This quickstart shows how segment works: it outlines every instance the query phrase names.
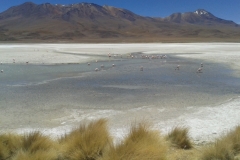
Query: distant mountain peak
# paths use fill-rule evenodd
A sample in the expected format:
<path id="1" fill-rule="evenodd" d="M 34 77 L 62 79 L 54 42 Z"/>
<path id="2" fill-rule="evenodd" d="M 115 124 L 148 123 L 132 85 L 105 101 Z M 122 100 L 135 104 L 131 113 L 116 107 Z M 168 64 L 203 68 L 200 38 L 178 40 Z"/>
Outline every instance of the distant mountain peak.
<path id="1" fill-rule="evenodd" d="M 189 23 L 187 24 L 205 25 L 209 26 L 210 25 L 215 26 L 217 25 L 238 26 L 237 24 L 232 21 L 228 20 L 226 20 L 219 18 L 215 16 L 211 13 L 203 9 L 197 9 L 196 11 L 192 12 L 178 13 L 174 13 L 169 16 L 165 18 L 164 17 L 164 21 L 179 23 L 185 24 Z"/>
<path id="2" fill-rule="evenodd" d="M 207 11 L 203 9 L 199 9 L 194 12 L 195 13 L 199 15 L 210 15 L 210 12 Z"/>
<path id="3" fill-rule="evenodd" d="M 195 36 L 200 37 L 210 34 L 214 37 L 216 35 L 220 37 L 224 37 L 226 32 L 224 31 L 211 32 L 213 27 L 207 27 L 209 26 L 213 26 L 220 30 L 223 28 L 227 28 L 231 31 L 232 27 L 239 26 L 231 21 L 221 19 L 213 15 L 209 12 L 203 9 L 199 9 L 195 11 L 182 13 L 174 13 L 168 17 L 164 18 L 143 17 L 123 8 L 105 5 L 101 6 L 97 4 L 91 3 L 59 4 L 44 3 L 39 5 L 31 2 L 27 2 L 18 6 L 14 6 L 5 11 L 0 14 L 0 40 L 17 39 L 57 39 L 66 38 L 64 39 L 101 38 L 145 37 L 178 36 L 185 36 L 187 35 L 191 37 Z M 240 35 L 239 33 L 231 35 Z"/>
<path id="4" fill-rule="evenodd" d="M 199 9 L 194 12 L 194 13 L 200 16 L 212 17 L 216 17 L 214 15 L 207 11 L 203 9 Z"/>
<path id="5" fill-rule="evenodd" d="M 23 5 L 30 4 L 34 4 L 35 6 L 35 3 L 29 1 L 22 4 Z"/>

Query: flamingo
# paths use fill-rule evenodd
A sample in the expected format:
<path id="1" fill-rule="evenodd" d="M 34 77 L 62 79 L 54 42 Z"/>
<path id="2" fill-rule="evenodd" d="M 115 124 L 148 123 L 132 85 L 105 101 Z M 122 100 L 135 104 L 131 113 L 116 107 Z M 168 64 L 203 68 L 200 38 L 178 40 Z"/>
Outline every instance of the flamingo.
<path id="1" fill-rule="evenodd" d="M 158 59 L 159 58 L 158 55 L 156 56 L 152 56 L 152 59 Z"/>
<path id="2" fill-rule="evenodd" d="M 202 68 L 200 67 L 197 71 L 197 73 L 202 73 Z"/>
<path id="3" fill-rule="evenodd" d="M 177 65 L 176 69 L 174 70 L 180 70 L 180 65 Z"/>

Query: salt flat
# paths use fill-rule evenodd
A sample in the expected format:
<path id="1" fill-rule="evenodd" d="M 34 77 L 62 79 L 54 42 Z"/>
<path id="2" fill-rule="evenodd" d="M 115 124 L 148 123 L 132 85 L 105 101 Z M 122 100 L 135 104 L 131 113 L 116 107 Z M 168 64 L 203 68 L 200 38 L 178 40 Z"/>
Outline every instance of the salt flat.
<path id="1" fill-rule="evenodd" d="M 0 101 L 1 108 L 0 119 L 1 132 L 10 131 L 16 131 L 20 133 L 31 130 L 38 129 L 42 130 L 47 134 L 59 135 L 69 131 L 72 127 L 82 121 L 90 120 L 103 117 L 110 119 L 110 126 L 112 134 L 117 138 L 121 138 L 126 133 L 125 131 L 133 121 L 147 120 L 153 123 L 154 128 L 158 129 L 165 133 L 170 130 L 172 126 L 181 125 L 189 127 L 192 138 L 198 143 L 205 141 L 209 141 L 239 124 L 240 120 L 239 116 L 240 94 L 238 79 L 240 76 L 240 43 L 142 43 L 140 44 L 0 44 L 0 60 L 2 63 L 1 67 L 7 66 L 0 78 L 5 78 L 1 85 L 2 89 Z M 168 56 L 167 60 L 151 61 L 136 60 L 131 66 L 128 62 L 129 54 L 164 55 Z M 138 73 L 134 75 L 138 70 L 138 66 L 144 61 L 144 70 L 145 78 L 148 76 L 154 76 L 154 72 L 165 77 L 163 80 L 158 76 L 134 83 L 130 82 L 136 76 L 141 79 L 142 75 Z M 99 72 L 98 75 L 93 75 L 94 69 L 96 65 L 96 59 L 99 64 L 111 65 L 112 62 L 117 63 L 116 68 L 111 70 L 105 69 L 109 72 Z M 29 80 L 31 84 L 25 78 L 28 73 L 23 70 L 26 70 L 27 61 L 30 68 L 38 67 L 35 70 L 41 69 L 41 74 L 35 75 L 34 70 L 28 72 L 31 77 L 34 75 L 39 78 Z M 78 73 L 78 66 L 61 66 L 65 64 L 87 64 L 85 63 L 91 63 L 92 69 L 87 67 L 89 73 L 86 75 L 83 65 L 81 73 Z M 195 73 L 195 66 L 198 62 L 202 62 L 204 66 L 204 70 L 203 74 L 199 75 Z M 13 81 L 11 76 L 7 77 L 7 74 L 13 74 L 14 72 L 16 79 L 25 80 L 21 84 L 14 85 L 11 83 L 18 83 Z M 118 60 L 120 56 L 125 57 L 124 61 L 113 61 L 109 62 L 109 52 L 112 56 L 116 55 Z M 79 81 L 84 81 L 84 85 L 90 85 L 85 89 L 89 96 L 80 91 L 81 87 Z M 56 65 L 60 70 L 56 71 L 49 67 L 47 73 L 41 67 Z M 98 90 L 98 86 L 91 86 L 96 83 L 94 77 L 99 78 L 98 84 L 103 90 Z M 182 68 L 177 73 L 174 69 L 178 62 Z M 111 102 L 118 103 L 122 102 L 125 107 L 121 108 L 120 104 L 111 106 Z M 128 79 L 123 78 L 122 82 L 116 78 L 120 74 L 119 79 L 127 75 Z M 72 80 L 60 81 L 61 78 L 68 78 Z M 15 68 L 21 68 L 21 72 L 18 73 Z M 170 83 L 168 83 L 173 77 L 177 78 Z M 83 98 L 77 97 L 76 93 L 80 94 Z M 94 101 L 91 103 L 85 103 L 84 97 L 86 101 Z M 36 106 L 33 110 L 30 106 L 32 105 Z M 144 91 L 147 95 L 139 93 Z M 207 90 L 212 86 L 214 86 L 211 90 Z M 40 99 L 32 102 L 32 99 Z M 41 78 L 45 76 L 50 79 Z M 133 107 L 128 108 L 132 103 Z M 35 113 L 37 116 L 30 116 Z M 163 85 L 156 90 L 159 85 Z M 15 97 L 13 100 L 9 96 Z M 216 86 L 213 85 L 216 80 Z M 46 98 L 49 97 L 55 101 Z M 145 82 L 150 84 L 144 85 Z M 228 78 L 224 78 L 225 74 Z M 55 75 L 52 77 L 48 75 Z"/>

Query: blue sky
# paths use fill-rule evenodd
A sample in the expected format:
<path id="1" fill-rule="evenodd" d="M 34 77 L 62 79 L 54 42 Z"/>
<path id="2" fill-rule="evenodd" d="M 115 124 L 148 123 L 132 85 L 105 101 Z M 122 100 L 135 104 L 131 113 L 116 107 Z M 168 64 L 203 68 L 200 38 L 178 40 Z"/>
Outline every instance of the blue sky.
<path id="1" fill-rule="evenodd" d="M 173 13 L 178 12 L 183 12 L 194 11 L 197 9 L 204 9 L 210 12 L 216 16 L 220 18 L 228 20 L 232 20 L 235 22 L 240 24 L 240 0 L 82 0 L 84 1 L 78 0 L 30 0 L 36 4 L 48 3 L 47 2 L 54 4 L 64 4 L 79 3 L 84 2 L 93 3 L 101 5 L 108 5 L 126 9 L 130 10 L 135 13 L 143 16 L 160 17 L 164 17 L 168 16 Z M 21 4 L 29 0 L 1 0 L 0 5 L 0 12 L 2 12 L 9 8 L 9 7 Z"/>

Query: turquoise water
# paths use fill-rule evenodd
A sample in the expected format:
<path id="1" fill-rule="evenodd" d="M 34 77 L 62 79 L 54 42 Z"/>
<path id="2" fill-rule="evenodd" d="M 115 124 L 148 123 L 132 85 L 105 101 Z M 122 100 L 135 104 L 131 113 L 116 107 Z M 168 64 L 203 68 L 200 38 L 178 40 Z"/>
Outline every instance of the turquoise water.
<path id="1" fill-rule="evenodd" d="M 32 126 L 43 126 L 51 120 L 65 115 L 65 111 L 69 109 L 97 109 L 102 110 L 106 109 L 117 110 L 125 110 L 145 106 L 152 106 L 158 108 L 182 108 L 190 106 L 202 106 L 217 103 L 240 95 L 240 79 L 233 76 L 232 71 L 225 66 L 218 64 L 208 62 L 204 62 L 203 73 L 196 72 L 202 62 L 190 59 L 184 59 L 173 56 L 175 55 L 170 56 L 166 59 L 141 59 L 137 52 L 138 58 L 133 59 L 129 58 L 108 59 L 110 60 L 95 62 L 90 62 L 90 67 L 86 64 L 65 64 L 49 65 L 19 64 L 4 64 L 0 66 L 4 71 L 0 76 L 0 104 L 1 114 L 0 124 L 2 128 L 13 128 L 20 124 Z M 180 65 L 180 70 L 175 70 L 177 65 Z M 99 67 L 100 71 L 96 72 L 95 69 Z M 143 66 L 143 71 L 139 71 L 141 66 Z M 103 64 L 104 68 L 100 69 Z M 111 66 L 115 63 L 115 67 Z"/>

